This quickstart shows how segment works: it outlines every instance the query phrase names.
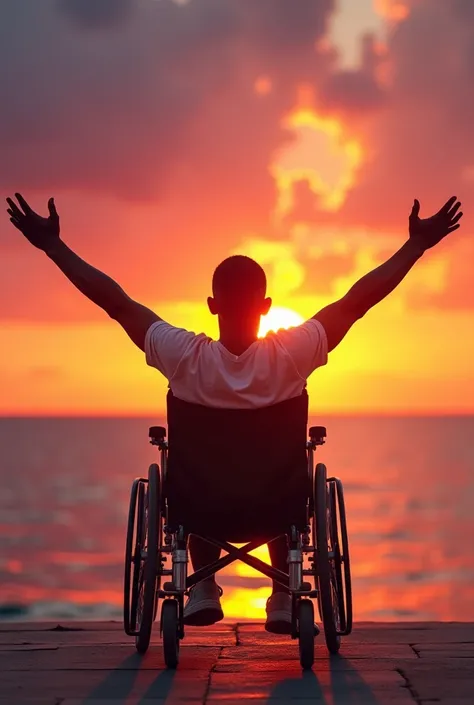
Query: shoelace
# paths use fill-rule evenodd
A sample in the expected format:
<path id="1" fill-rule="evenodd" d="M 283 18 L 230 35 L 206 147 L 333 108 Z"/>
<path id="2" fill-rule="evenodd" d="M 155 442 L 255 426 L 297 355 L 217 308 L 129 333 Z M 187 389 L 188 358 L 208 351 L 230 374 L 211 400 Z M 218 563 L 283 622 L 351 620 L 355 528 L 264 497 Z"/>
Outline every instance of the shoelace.
<path id="1" fill-rule="evenodd" d="M 189 596 L 191 596 L 193 592 L 199 585 L 199 583 L 197 583 L 197 584 L 190 588 L 189 591 Z M 216 583 L 216 586 L 218 590 L 219 597 L 222 597 L 223 593 L 223 589 L 218 585 Z"/>
<path id="2" fill-rule="evenodd" d="M 287 595 L 288 593 L 279 592 L 275 592 L 267 598 L 266 605 L 268 606 L 271 600 L 277 596 L 277 595 L 282 594 Z"/>

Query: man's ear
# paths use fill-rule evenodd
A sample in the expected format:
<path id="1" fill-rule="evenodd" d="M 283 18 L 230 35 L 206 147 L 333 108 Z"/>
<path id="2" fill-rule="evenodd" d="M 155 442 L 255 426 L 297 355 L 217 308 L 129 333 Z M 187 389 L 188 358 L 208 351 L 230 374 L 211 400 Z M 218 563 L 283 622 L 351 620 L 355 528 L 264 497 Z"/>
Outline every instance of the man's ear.
<path id="1" fill-rule="evenodd" d="M 218 313 L 216 302 L 214 298 L 212 297 L 208 297 L 207 301 L 210 312 L 213 315 L 217 315 Z"/>
<path id="2" fill-rule="evenodd" d="M 272 305 L 272 301 L 271 297 L 266 297 L 263 303 L 261 315 L 267 315 Z"/>

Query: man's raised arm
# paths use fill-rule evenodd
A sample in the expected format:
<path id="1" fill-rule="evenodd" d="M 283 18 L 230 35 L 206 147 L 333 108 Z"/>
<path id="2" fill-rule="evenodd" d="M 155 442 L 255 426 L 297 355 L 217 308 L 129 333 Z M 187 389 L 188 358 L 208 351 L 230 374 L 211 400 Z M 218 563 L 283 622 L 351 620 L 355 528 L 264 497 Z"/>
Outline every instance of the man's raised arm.
<path id="1" fill-rule="evenodd" d="M 461 204 L 457 201 L 456 197 L 452 197 L 434 216 L 423 220 L 419 218 L 420 202 L 415 201 L 409 220 L 409 238 L 401 248 L 387 261 L 360 279 L 342 299 L 327 306 L 314 316 L 324 327 L 328 340 L 328 351 L 332 350 L 338 345 L 355 322 L 361 318 L 374 306 L 382 300 L 398 286 L 425 251 L 438 243 L 447 235 L 460 227 L 458 223 L 463 214 L 459 210 Z"/>
<path id="2" fill-rule="evenodd" d="M 153 311 L 132 300 L 114 280 L 84 261 L 69 248 L 60 238 L 59 218 L 52 198 L 48 203 L 50 217 L 44 218 L 35 213 L 20 194 L 16 194 L 19 206 L 11 199 L 7 199 L 9 207 L 8 212 L 11 221 L 35 247 L 45 252 L 79 291 L 101 308 L 112 318 L 120 323 L 131 339 L 140 349 L 144 350 L 145 335 L 152 323 L 161 320 Z"/>

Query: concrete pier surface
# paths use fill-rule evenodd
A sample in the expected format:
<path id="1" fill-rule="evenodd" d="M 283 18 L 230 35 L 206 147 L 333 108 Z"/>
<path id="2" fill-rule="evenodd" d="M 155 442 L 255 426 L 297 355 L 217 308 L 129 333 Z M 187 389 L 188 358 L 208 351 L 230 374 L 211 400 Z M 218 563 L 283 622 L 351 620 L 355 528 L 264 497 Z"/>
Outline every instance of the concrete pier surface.
<path id="1" fill-rule="evenodd" d="M 138 705 L 219 703 L 229 705 L 243 702 L 286 704 L 325 703 L 329 705 L 474 705 L 474 623 L 357 623 L 351 636 L 344 639 L 339 657 L 329 657 L 322 634 L 316 639 L 316 657 L 312 672 L 303 673 L 299 664 L 297 642 L 285 637 L 266 634 L 261 623 L 243 624 L 222 623 L 211 628 L 187 629 L 181 648 L 180 664 L 176 671 L 165 671 L 157 623 L 148 653 L 142 657 L 136 654 L 133 641 L 124 634 L 121 623 L 113 622 L 0 623 L 0 705 Z"/>

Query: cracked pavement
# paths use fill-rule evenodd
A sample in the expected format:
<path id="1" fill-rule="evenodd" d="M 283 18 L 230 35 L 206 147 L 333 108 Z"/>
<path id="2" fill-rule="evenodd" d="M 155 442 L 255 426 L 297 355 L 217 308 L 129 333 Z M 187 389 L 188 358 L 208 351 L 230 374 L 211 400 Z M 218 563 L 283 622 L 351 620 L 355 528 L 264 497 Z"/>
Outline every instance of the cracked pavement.
<path id="1" fill-rule="evenodd" d="M 178 671 L 165 671 L 157 623 L 149 651 L 141 658 L 135 651 L 133 640 L 125 635 L 118 622 L 4 623 L 0 623 L 0 705 L 138 705 L 218 703 L 228 705 L 246 700 L 252 703 L 325 703 L 329 705 L 474 705 L 474 623 L 357 623 L 351 636 L 344 639 L 339 657 L 329 657 L 322 634 L 316 641 L 315 663 L 312 671 L 303 673 L 299 665 L 298 644 L 288 637 L 268 635 L 260 623 L 222 623 L 210 628 L 188 628 L 182 645 Z"/>

